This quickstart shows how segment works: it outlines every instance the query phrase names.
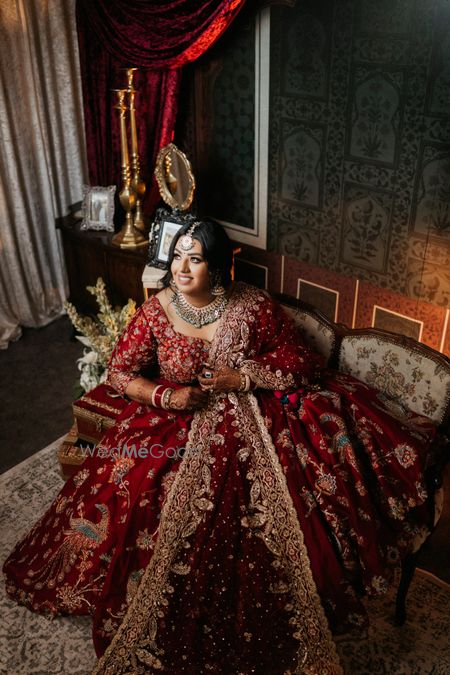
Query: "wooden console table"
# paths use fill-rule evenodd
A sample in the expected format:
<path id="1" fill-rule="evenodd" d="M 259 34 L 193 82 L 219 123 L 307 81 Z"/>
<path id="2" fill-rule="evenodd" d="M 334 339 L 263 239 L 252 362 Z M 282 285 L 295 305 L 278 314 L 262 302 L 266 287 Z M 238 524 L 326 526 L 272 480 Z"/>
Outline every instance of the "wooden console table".
<path id="1" fill-rule="evenodd" d="M 69 282 L 70 294 L 69 300 L 82 312 L 97 313 L 98 307 L 94 297 L 86 290 L 86 286 L 95 284 L 98 277 L 102 277 L 105 282 L 110 300 L 113 305 L 124 305 L 129 298 L 135 300 L 139 306 L 144 300 L 144 291 L 142 283 L 142 273 L 146 263 L 148 252 L 147 247 L 134 250 L 123 250 L 111 244 L 113 233 L 101 231 L 84 231 L 80 229 L 81 221 L 72 221 L 71 225 L 65 221 L 60 227 Z"/>

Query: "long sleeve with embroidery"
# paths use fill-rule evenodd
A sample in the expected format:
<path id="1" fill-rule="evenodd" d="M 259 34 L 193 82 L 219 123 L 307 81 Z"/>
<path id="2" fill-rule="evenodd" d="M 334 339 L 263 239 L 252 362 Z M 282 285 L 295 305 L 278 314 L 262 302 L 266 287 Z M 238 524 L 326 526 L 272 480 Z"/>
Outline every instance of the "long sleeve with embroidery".
<path id="1" fill-rule="evenodd" d="M 144 303 L 137 311 L 117 342 L 109 363 L 107 382 L 123 395 L 130 382 L 137 378 L 142 370 L 156 363 L 157 357 L 156 350 L 157 342 L 149 324 L 148 303 Z"/>

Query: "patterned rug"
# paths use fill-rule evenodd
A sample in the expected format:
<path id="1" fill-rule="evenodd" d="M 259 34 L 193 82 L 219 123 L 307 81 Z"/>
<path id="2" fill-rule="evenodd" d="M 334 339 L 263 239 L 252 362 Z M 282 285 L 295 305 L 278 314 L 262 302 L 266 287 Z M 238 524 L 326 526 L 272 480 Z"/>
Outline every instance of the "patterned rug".
<path id="1" fill-rule="evenodd" d="M 371 627 L 367 640 L 341 641 L 338 645 L 346 675 L 450 675 L 450 587 L 426 572 L 417 571 L 408 598 L 408 622 L 401 629 L 392 624 L 393 592 L 368 604 L 371 620 Z M 87 675 L 96 661 L 90 637 L 90 618 L 58 618 L 51 621 L 14 604 L 5 596 L 3 584 L 0 584 L 0 673 L 11 675 L 43 675 L 54 674 Z M 0 477 L 0 537 L 2 562 L 17 540 L 24 534 L 53 499 L 62 485 L 56 458 L 59 439 Z"/>

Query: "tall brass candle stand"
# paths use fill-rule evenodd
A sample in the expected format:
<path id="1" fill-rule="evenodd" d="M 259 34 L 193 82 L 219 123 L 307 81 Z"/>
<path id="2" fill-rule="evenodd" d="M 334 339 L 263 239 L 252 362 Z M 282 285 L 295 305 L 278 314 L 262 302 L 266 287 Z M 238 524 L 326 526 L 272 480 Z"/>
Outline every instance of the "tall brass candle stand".
<path id="1" fill-rule="evenodd" d="M 135 97 L 136 91 L 134 88 L 134 73 L 138 68 L 126 68 L 128 83 L 129 107 L 130 119 L 131 143 L 131 160 L 132 178 L 131 185 L 136 194 L 136 205 L 134 219 L 134 227 L 146 233 L 146 226 L 143 219 L 142 208 L 142 203 L 146 190 L 146 185 L 140 175 L 140 160 L 139 155 L 136 123 L 135 110 Z"/>
<path id="2" fill-rule="evenodd" d="M 114 107 L 119 110 L 120 118 L 121 160 L 121 170 L 123 186 L 119 194 L 120 202 L 126 213 L 125 222 L 121 229 L 112 239 L 112 243 L 117 246 L 130 249 L 148 245 L 148 240 L 133 225 L 133 216 L 132 212 L 136 204 L 136 194 L 131 185 L 130 169 L 128 153 L 128 146 L 126 124 L 126 112 L 127 108 L 124 102 L 126 89 L 113 90 L 117 92 L 117 103 Z"/>

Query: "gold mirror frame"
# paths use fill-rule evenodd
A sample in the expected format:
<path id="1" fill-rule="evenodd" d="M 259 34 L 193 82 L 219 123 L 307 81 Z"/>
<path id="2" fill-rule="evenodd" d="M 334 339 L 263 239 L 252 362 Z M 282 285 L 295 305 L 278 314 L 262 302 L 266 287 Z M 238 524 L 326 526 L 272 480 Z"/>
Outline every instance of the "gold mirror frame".
<path id="1" fill-rule="evenodd" d="M 193 200 L 195 188 L 195 180 L 190 163 L 185 154 L 177 148 L 176 144 L 170 143 L 159 151 L 156 161 L 155 175 L 158 185 L 161 198 L 173 209 L 184 211 L 189 208 Z"/>

